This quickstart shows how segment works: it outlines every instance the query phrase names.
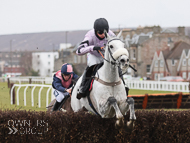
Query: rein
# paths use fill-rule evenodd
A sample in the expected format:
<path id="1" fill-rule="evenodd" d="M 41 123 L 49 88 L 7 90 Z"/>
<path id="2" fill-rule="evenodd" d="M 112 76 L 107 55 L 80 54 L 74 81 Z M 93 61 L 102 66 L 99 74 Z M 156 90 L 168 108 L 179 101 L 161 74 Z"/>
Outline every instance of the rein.
<path id="1" fill-rule="evenodd" d="M 100 50 L 98 50 L 98 51 L 104 60 L 113 65 L 117 65 L 120 66 L 116 63 L 116 59 L 113 59 L 115 58 L 111 55 L 113 54 L 110 49 L 108 45 L 108 51 L 110 54 L 110 55 L 114 62 L 111 61 L 111 62 L 104 58 L 104 57 Z M 113 39 L 108 42 L 108 43 L 114 40 L 121 40 L 119 39 Z M 104 47 L 101 47 L 102 50 Z"/>
<path id="2" fill-rule="evenodd" d="M 111 61 L 111 62 L 104 58 L 104 57 L 100 50 L 98 50 L 98 51 L 104 60 L 113 65 L 115 65 L 119 66 L 117 62 L 116 63 L 116 59 L 113 59 L 115 58 L 111 55 L 113 54 L 111 51 L 109 45 L 108 47 L 108 51 L 110 54 L 110 55 L 114 62 Z M 136 73 L 137 71 L 134 67 L 129 64 L 130 69 L 131 67 Z M 112 41 L 114 40 L 118 40 L 122 41 L 119 39 L 113 39 L 107 42 L 108 44 Z M 123 75 L 127 73 L 127 70 L 126 72 L 121 75 Z M 104 47 L 101 47 L 102 50 Z"/>

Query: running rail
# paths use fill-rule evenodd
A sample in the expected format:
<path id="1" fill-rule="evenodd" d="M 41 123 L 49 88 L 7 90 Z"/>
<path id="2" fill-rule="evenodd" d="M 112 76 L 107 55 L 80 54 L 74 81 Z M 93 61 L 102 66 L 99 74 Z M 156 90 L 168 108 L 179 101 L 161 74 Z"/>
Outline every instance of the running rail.
<path id="1" fill-rule="evenodd" d="M 44 88 L 47 88 L 46 95 L 46 107 L 48 106 L 49 102 L 49 93 L 52 88 L 53 91 L 52 85 L 35 84 L 14 84 L 12 88 L 11 89 L 11 104 L 13 104 L 13 89 L 14 91 L 15 87 L 19 87 L 18 88 L 16 92 L 17 105 L 19 105 L 19 94 L 20 88 L 25 87 L 24 90 L 24 106 L 26 106 L 27 105 L 26 100 L 27 96 L 29 96 L 27 92 L 28 87 L 33 87 L 31 91 L 31 105 L 33 108 L 34 104 L 34 89 L 35 91 L 36 87 L 40 87 L 39 91 L 38 92 L 38 107 L 41 108 L 41 93 Z M 54 92 L 51 92 L 51 100 L 53 97 L 52 93 Z"/>

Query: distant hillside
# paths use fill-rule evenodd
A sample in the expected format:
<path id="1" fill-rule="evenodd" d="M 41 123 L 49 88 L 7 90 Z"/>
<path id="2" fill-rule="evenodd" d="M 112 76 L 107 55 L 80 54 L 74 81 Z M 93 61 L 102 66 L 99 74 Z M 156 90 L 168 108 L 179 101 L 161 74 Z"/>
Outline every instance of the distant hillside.
<path id="1" fill-rule="evenodd" d="M 53 49 L 54 47 L 54 50 L 58 50 L 59 48 L 60 43 L 66 43 L 66 40 L 68 44 L 69 43 L 72 43 L 70 44 L 75 45 L 83 40 L 85 33 L 86 35 L 87 30 L 84 30 L 80 31 L 71 31 L 67 32 L 67 40 L 66 39 L 66 33 L 65 31 L 61 32 L 50 32 L 36 33 L 20 34 L 4 35 L 0 35 L 0 51 L 9 51 L 10 49 L 10 40 L 13 39 L 15 40 L 12 43 L 12 50 L 17 50 L 40 51 L 53 51 Z"/>
<path id="2" fill-rule="evenodd" d="M 58 50 L 59 48 L 60 43 L 66 43 L 71 43 L 73 46 L 79 43 L 83 40 L 84 36 L 88 30 L 82 30 L 78 31 L 73 31 L 65 32 L 67 31 L 53 32 L 48 32 L 34 33 L 20 34 L 4 35 L 0 35 L 0 51 L 10 51 L 10 41 L 14 39 L 14 40 L 12 43 L 12 50 L 18 50 L 25 51 L 23 50 L 32 51 L 49 51 Z M 187 34 L 190 38 L 190 27 L 186 27 L 186 36 Z M 177 29 L 177 28 L 170 27 L 172 28 L 166 27 L 173 30 L 174 31 L 178 30 Z M 117 28 L 113 29 L 116 30 L 116 29 Z M 67 39 L 66 37 L 67 34 Z"/>

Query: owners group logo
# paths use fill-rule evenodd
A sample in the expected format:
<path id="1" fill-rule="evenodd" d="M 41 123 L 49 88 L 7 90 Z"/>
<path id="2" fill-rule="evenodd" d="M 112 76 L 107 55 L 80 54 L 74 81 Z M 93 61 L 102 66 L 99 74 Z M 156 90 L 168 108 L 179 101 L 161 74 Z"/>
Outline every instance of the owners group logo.
<path id="1" fill-rule="evenodd" d="M 8 122 L 8 126 L 10 127 L 8 127 L 10 131 L 8 134 L 14 134 L 18 133 L 23 134 L 42 134 L 47 132 L 48 130 L 48 125 L 47 121 L 41 120 L 36 120 L 36 122 L 32 124 L 33 123 L 29 120 L 9 120 Z"/>

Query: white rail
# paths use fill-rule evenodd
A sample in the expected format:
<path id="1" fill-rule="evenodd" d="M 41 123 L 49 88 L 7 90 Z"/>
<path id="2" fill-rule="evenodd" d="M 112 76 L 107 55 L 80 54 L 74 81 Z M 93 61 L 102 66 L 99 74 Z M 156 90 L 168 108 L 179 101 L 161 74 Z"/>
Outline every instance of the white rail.
<path id="1" fill-rule="evenodd" d="M 189 92 L 189 82 L 175 82 L 159 81 L 138 81 L 132 80 L 134 81 L 129 81 L 125 80 L 125 82 L 130 89 L 134 89 L 147 90 L 152 90 L 167 91 L 184 92 Z"/>
<path id="2" fill-rule="evenodd" d="M 10 80 L 10 82 L 14 82 L 14 83 L 18 82 L 19 84 L 24 83 L 29 83 L 30 79 L 31 81 L 31 83 L 38 83 L 47 84 L 51 84 L 53 80 L 53 78 L 51 77 L 34 77 L 30 76 L 28 77 L 13 77 L 9 78 Z"/>
<path id="3" fill-rule="evenodd" d="M 40 87 L 40 89 L 38 93 L 38 105 L 40 109 L 41 107 L 41 93 L 42 89 L 46 87 L 47 89 L 48 87 L 46 94 L 46 107 L 48 106 L 49 102 L 49 93 L 52 88 L 51 96 L 51 100 L 55 99 L 54 98 L 53 93 L 52 95 L 54 88 L 53 90 L 52 85 L 48 85 L 34 84 L 14 84 L 12 88 L 11 89 L 11 104 L 13 104 L 13 91 L 15 87 L 19 87 L 18 88 L 16 93 L 17 105 L 19 105 L 19 91 L 21 87 L 25 87 L 24 92 L 24 106 L 26 106 L 26 102 L 27 92 L 26 92 L 28 87 L 33 87 L 31 91 L 31 105 L 34 106 L 34 91 L 36 87 Z"/>

